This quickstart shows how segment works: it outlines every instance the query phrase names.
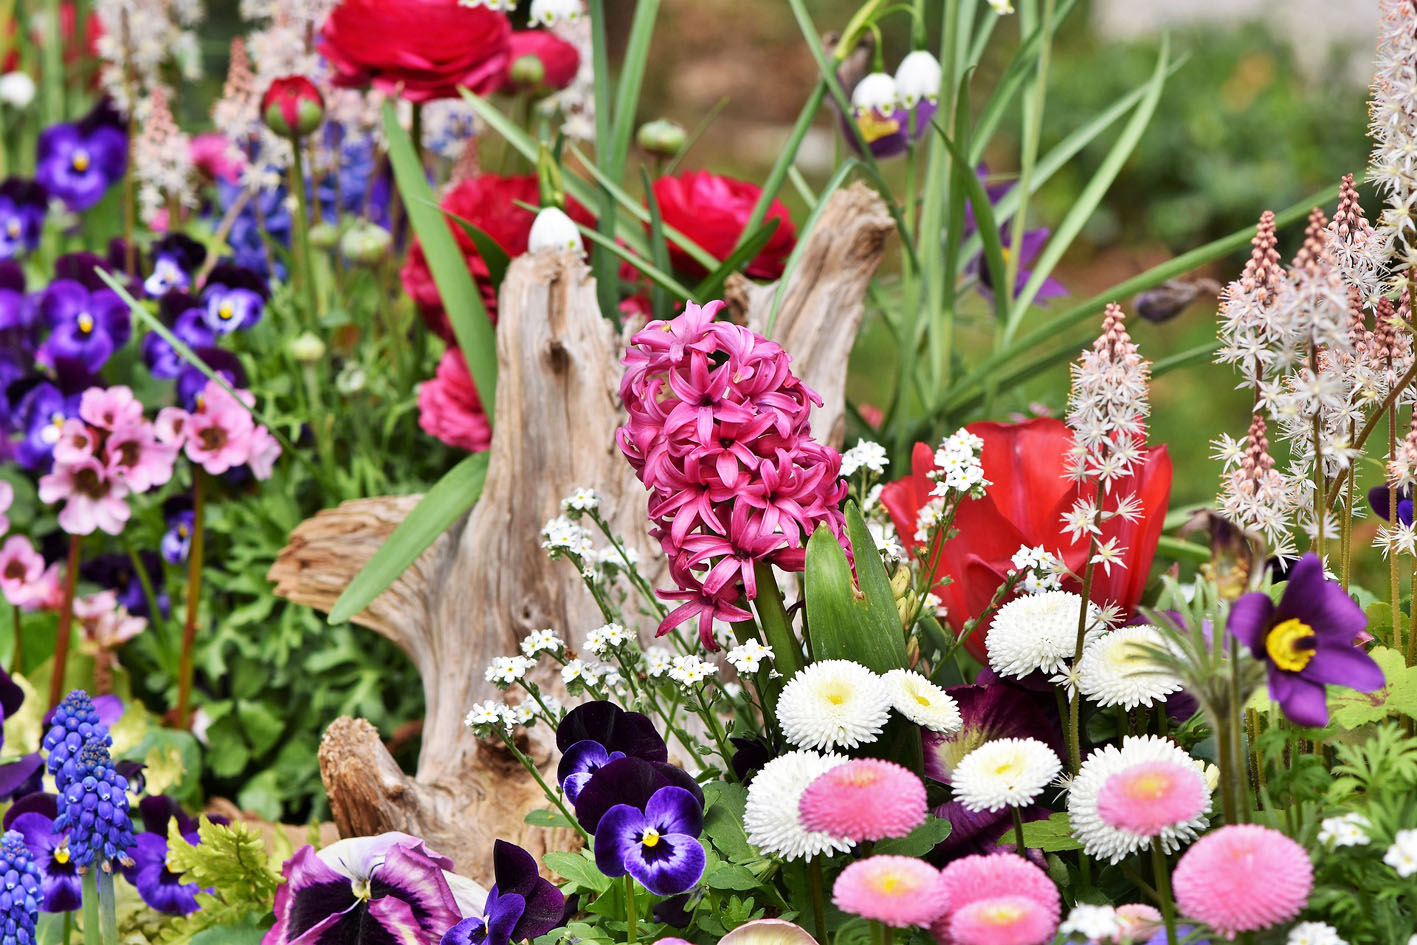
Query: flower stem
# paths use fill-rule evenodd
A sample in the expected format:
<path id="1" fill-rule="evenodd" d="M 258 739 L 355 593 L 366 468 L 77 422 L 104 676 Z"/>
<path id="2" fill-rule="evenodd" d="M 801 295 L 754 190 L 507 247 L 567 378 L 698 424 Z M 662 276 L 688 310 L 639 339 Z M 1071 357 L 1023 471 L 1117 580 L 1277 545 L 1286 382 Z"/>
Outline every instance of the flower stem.
<path id="1" fill-rule="evenodd" d="M 97 945 L 101 940 L 97 879 L 97 870 L 91 867 L 83 874 L 82 885 L 82 925 L 85 943 L 91 941 Z"/>
<path id="2" fill-rule="evenodd" d="M 773 651 L 773 663 L 784 679 L 790 679 L 803 665 L 802 651 L 792 632 L 779 587 L 771 565 L 764 561 L 757 561 L 754 566 L 758 594 L 754 602 L 766 643 Z"/>
<path id="3" fill-rule="evenodd" d="M 1023 824 L 1020 810 L 1018 806 L 1012 806 L 1011 810 L 1015 833 L 1016 849 L 1017 854 L 1021 857 L 1025 857 L 1027 848 L 1024 838 Z"/>
<path id="4" fill-rule="evenodd" d="M 289 169 L 289 186 L 296 196 L 297 210 L 294 226 L 298 277 L 296 281 L 303 289 L 306 301 L 307 321 L 312 321 L 318 316 L 316 287 L 308 234 L 309 222 L 302 152 L 302 139 L 299 135 L 291 137 L 292 159 Z"/>
<path id="5" fill-rule="evenodd" d="M 1389 548 L 1388 558 L 1392 640 L 1394 649 L 1401 650 L 1400 627 L 1400 581 L 1397 548 Z M 1396 450 L 1396 412 L 1395 407 L 1388 417 L 1388 460 L 1390 465 Z M 1393 523 L 1397 524 L 1397 487 L 1395 482 L 1388 482 L 1388 507 Z"/>
<path id="6" fill-rule="evenodd" d="M 637 921 L 634 880 L 628 873 L 624 878 L 626 905 L 627 939 L 628 945 L 635 945 L 637 938 Z"/>
<path id="7" fill-rule="evenodd" d="M 827 937 L 823 888 L 824 884 L 820 855 L 811 857 L 808 866 L 808 883 L 810 891 L 812 904 L 814 925 L 818 941 L 825 941 Z"/>
<path id="8" fill-rule="evenodd" d="M 194 467 L 192 535 L 188 558 L 187 606 L 183 629 L 179 661 L 178 698 L 175 727 L 186 728 L 188 724 L 191 691 L 194 671 L 193 652 L 202 585 L 204 548 L 205 472 L 199 467 Z"/>
<path id="9" fill-rule="evenodd" d="M 584 842 L 589 845 L 592 837 L 581 825 L 576 817 L 567 809 L 558 792 L 551 789 L 532 760 L 517 748 L 511 736 L 499 730 L 499 736 L 509 751 L 532 776 L 548 799 L 573 826 L 580 834 Z"/>
<path id="10" fill-rule="evenodd" d="M 113 875 L 108 861 L 90 870 L 97 876 L 97 889 L 99 904 L 99 939 L 103 945 L 118 945 L 118 937 L 116 917 L 116 901 Z"/>
<path id="11" fill-rule="evenodd" d="M 728 744 L 725 732 L 719 720 L 703 696 L 703 690 L 695 685 L 694 690 L 695 697 L 702 710 L 702 715 L 709 727 L 723 763 L 725 774 L 733 780 L 738 780 L 732 766 L 732 752 Z"/>
<path id="12" fill-rule="evenodd" d="M 79 567 L 81 536 L 75 534 L 70 537 L 62 604 L 55 644 L 55 652 L 50 682 L 49 709 L 56 707 L 62 697 L 65 682 L 73 618 L 73 607 Z"/>
<path id="13" fill-rule="evenodd" d="M 1088 606 L 1095 566 L 1093 560 L 1097 546 L 1096 533 L 1090 540 L 1087 561 L 1084 568 L 1074 660 L 1072 666 L 1076 668 L 1082 656 L 1086 639 Z M 1080 694 L 1074 686 L 1069 692 L 1068 731 L 1068 750 L 1070 770 L 1074 773 L 1078 772 L 1081 764 L 1080 751 Z M 1101 514 L 1099 502 L 1098 519 Z"/>
<path id="14" fill-rule="evenodd" d="M 1159 838 L 1154 838 L 1151 847 L 1152 858 L 1156 888 L 1161 905 L 1166 932 L 1167 945 L 1178 945 L 1175 926 L 1175 908 L 1169 878 L 1169 867 Z"/>
<path id="15" fill-rule="evenodd" d="M 11 609 L 12 613 L 13 634 L 11 670 L 12 675 L 19 675 L 22 671 L 22 617 L 20 608 L 12 605 Z"/>

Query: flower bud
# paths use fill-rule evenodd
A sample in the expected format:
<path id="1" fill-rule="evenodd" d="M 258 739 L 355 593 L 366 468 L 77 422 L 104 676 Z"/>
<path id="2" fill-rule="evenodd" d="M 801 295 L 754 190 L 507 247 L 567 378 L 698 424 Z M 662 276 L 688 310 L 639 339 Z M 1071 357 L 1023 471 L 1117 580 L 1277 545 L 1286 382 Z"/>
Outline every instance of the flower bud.
<path id="1" fill-rule="evenodd" d="M 664 119 L 657 119 L 641 125 L 637 132 L 636 139 L 638 146 L 649 153 L 670 157 L 676 155 L 684 146 L 686 139 L 685 129 L 677 123 Z"/>
<path id="2" fill-rule="evenodd" d="M 510 76 L 513 82 L 519 87 L 538 87 L 544 82 L 546 74 L 545 66 L 540 58 L 535 55 L 523 55 L 513 61 L 510 68 Z"/>
<path id="3" fill-rule="evenodd" d="M 528 239 L 528 252 L 533 253 L 549 248 L 559 251 L 573 250 L 580 254 L 584 254 L 584 244 L 575 222 L 558 207 L 548 207 L 540 210 L 533 222 Z"/>
<path id="4" fill-rule="evenodd" d="M 307 330 L 295 338 L 290 343 L 290 353 L 299 362 L 303 364 L 313 364 L 322 360 L 326 352 L 326 346 L 322 340 Z"/>
<path id="5" fill-rule="evenodd" d="M 583 9 L 581 0 L 532 0 L 529 13 L 531 22 L 545 26 L 550 26 L 558 21 L 575 22 L 582 15 Z"/>
<path id="6" fill-rule="evenodd" d="M 12 106 L 18 109 L 25 109 L 33 102 L 36 92 L 36 86 L 34 81 L 27 73 L 16 71 L 0 76 L 0 103 Z"/>
<path id="7" fill-rule="evenodd" d="M 273 81 L 261 98 L 261 110 L 264 122 L 273 131 L 285 137 L 294 138 L 306 135 L 317 129 L 323 120 L 325 105 L 323 98 L 317 87 L 309 79 L 302 76 L 287 76 Z"/>
<path id="8" fill-rule="evenodd" d="M 929 102 L 935 102 L 938 98 L 942 77 L 942 68 L 937 59 L 927 51 L 919 50 L 909 53 L 901 62 L 894 77 L 901 103 L 907 108 L 912 108 L 922 99 Z"/>
<path id="9" fill-rule="evenodd" d="M 902 564 L 890 578 L 890 585 L 894 599 L 899 600 L 907 595 L 912 583 L 910 568 Z"/>
<path id="10" fill-rule="evenodd" d="M 318 250 L 325 251 L 333 249 L 339 241 L 339 234 L 338 227 L 330 221 L 323 220 L 311 226 L 308 234 L 311 246 Z"/>
<path id="11" fill-rule="evenodd" d="M 351 396 L 364 390 L 366 384 L 367 376 L 363 367 L 355 361 L 347 361 L 336 377 L 335 385 L 340 394 L 347 396 Z"/>
<path id="12" fill-rule="evenodd" d="M 899 99 L 899 92 L 895 79 L 887 73 L 873 73 L 864 77 L 852 92 L 851 104 L 858 116 L 873 111 L 883 115 L 890 115 L 896 110 Z"/>
<path id="13" fill-rule="evenodd" d="M 392 246 L 392 237 L 389 231 L 371 222 L 362 220 L 353 224 L 341 237 L 339 243 L 341 253 L 351 262 L 365 266 L 375 266 L 388 257 Z"/>

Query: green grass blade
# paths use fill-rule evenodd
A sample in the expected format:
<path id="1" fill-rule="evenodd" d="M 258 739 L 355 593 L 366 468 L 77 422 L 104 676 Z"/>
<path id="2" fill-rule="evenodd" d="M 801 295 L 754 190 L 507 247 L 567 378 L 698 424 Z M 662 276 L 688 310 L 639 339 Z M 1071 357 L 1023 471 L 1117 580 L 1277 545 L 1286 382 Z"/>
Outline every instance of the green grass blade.
<path id="1" fill-rule="evenodd" d="M 953 159 L 953 173 L 957 177 L 974 212 L 978 237 L 982 245 L 986 264 L 994 290 L 996 317 L 1003 319 L 1007 308 L 1007 294 L 999 289 L 1003 286 L 1006 268 L 997 220 L 985 189 L 973 167 L 937 123 L 933 123 L 943 146 L 949 151 Z"/>
<path id="2" fill-rule="evenodd" d="M 597 156 L 599 160 L 609 162 L 612 154 L 613 118 L 612 100 L 613 88 L 609 59 L 607 29 L 602 0 L 589 0 L 588 15 L 591 21 L 593 71 L 596 78 L 594 89 Z M 612 256 L 599 247 L 592 247 L 591 264 L 596 284 L 598 302 L 603 315 L 608 317 L 615 314 L 618 297 L 618 283 L 616 269 Z M 602 189 L 595 202 L 587 205 L 597 207 L 597 228 L 607 236 L 614 236 L 614 201 L 608 190 Z"/>
<path id="3" fill-rule="evenodd" d="M 750 233 L 754 233 L 764 220 L 773 200 L 780 190 L 800 148 L 826 95 L 827 87 L 824 82 L 819 81 L 801 110 L 787 141 L 764 182 L 761 193 L 751 213 L 735 249 L 741 247 L 748 238 Z"/>
<path id="4" fill-rule="evenodd" d="M 464 513 L 478 500 L 483 487 L 488 467 L 488 452 L 479 452 L 466 457 L 434 484 L 346 587 L 329 613 L 328 622 L 333 625 L 348 620 L 362 611 L 390 586 Z"/>
<path id="5" fill-rule="evenodd" d="M 608 252 L 629 264 L 655 283 L 671 293 L 677 299 L 686 300 L 697 300 L 691 289 L 680 283 L 671 275 L 617 244 L 600 233 L 584 225 L 576 224 L 582 235 L 598 246 L 605 248 Z"/>
<path id="6" fill-rule="evenodd" d="M 457 223 L 472 240 L 477 249 L 479 255 L 488 269 L 490 283 L 495 286 L 500 286 L 511 258 L 492 237 L 469 220 L 451 211 L 439 208 L 443 214 Z"/>
<path id="7" fill-rule="evenodd" d="M 699 283 L 695 290 L 695 298 L 700 299 L 712 298 L 718 294 L 729 275 L 737 271 L 754 259 L 767 244 L 779 228 L 781 221 L 775 218 L 763 225 L 745 241 L 741 242 L 729 257 Z"/>
<path id="8" fill-rule="evenodd" d="M 664 236 L 662 218 L 657 199 L 654 194 L 648 170 L 641 165 L 640 171 L 642 183 L 650 215 L 650 244 L 653 265 L 660 271 L 667 273 L 670 267 L 668 249 Z M 672 310 L 671 300 L 665 287 L 660 282 L 653 282 L 651 289 L 651 313 L 654 318 L 668 318 Z"/>
<path id="9" fill-rule="evenodd" d="M 609 160 L 606 166 L 607 173 L 614 179 L 622 179 L 628 158 L 630 143 L 635 131 L 635 121 L 654 24 L 661 0 L 637 0 L 633 18 L 617 84 L 611 133 L 609 140 Z"/>
<path id="10" fill-rule="evenodd" d="M 1015 53 L 995 87 L 993 92 L 982 107 L 972 135 L 974 146 L 969 153 L 971 166 L 978 163 L 1014 98 L 1034 71 L 1044 36 L 1044 32 L 1041 26 L 1031 31 Z M 1063 0 L 1054 15 L 1054 27 L 1065 19 L 1076 4 L 1076 0 Z"/>
<path id="11" fill-rule="evenodd" d="M 383 109 L 384 127 L 390 164 L 411 225 L 419 240 L 444 307 L 490 424 L 494 414 L 497 368 L 494 330 L 460 248 L 435 200 L 408 134 L 400 124 L 392 104 L 386 102 Z"/>

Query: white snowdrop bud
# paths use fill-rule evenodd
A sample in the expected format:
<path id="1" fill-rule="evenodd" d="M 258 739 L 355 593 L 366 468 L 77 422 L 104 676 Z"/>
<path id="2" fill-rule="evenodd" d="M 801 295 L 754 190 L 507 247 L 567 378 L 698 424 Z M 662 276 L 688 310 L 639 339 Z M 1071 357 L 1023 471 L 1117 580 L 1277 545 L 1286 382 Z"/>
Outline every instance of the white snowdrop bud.
<path id="1" fill-rule="evenodd" d="M 35 98 L 36 92 L 36 86 L 34 81 L 27 73 L 16 71 L 0 76 L 0 103 L 20 109 L 27 108 Z"/>
<path id="2" fill-rule="evenodd" d="M 581 0 L 532 0 L 529 13 L 532 22 L 549 27 L 558 21 L 574 22 L 583 14 L 583 8 Z"/>
<path id="3" fill-rule="evenodd" d="M 894 77 L 901 103 L 907 108 L 912 108 L 922 99 L 933 102 L 938 98 L 942 77 L 942 68 L 937 59 L 927 51 L 919 50 L 909 53 L 901 62 Z"/>
<path id="4" fill-rule="evenodd" d="M 584 245 L 580 234 L 574 221 L 560 209 L 553 207 L 547 207 L 539 211 L 532 225 L 528 239 L 528 252 L 533 253 L 549 248 L 559 250 L 574 250 L 578 253 L 584 254 Z"/>
<path id="5" fill-rule="evenodd" d="M 895 111 L 899 98 L 899 94 L 895 78 L 885 73 L 873 73 L 866 76 L 857 84 L 852 94 L 852 105 L 858 115 L 874 110 L 884 115 L 889 115 Z"/>

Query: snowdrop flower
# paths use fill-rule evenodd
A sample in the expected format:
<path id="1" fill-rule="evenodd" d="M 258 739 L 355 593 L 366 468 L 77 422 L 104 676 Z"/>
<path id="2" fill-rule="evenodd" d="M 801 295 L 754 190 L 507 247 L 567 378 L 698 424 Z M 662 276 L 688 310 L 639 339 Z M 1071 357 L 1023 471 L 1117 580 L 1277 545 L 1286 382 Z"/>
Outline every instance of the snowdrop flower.
<path id="1" fill-rule="evenodd" d="M 947 735 L 958 731 L 962 726 L 962 718 L 957 704 L 953 698 L 923 675 L 906 669 L 896 669 L 885 674 L 884 679 L 892 704 L 896 711 L 917 725 L 927 730 Z"/>
<path id="2" fill-rule="evenodd" d="M 530 18 L 532 22 L 546 26 L 551 26 L 559 21 L 574 22 L 579 19 L 583 11 L 581 0 L 532 0 L 530 7 Z"/>
<path id="3" fill-rule="evenodd" d="M 887 451 L 881 444 L 861 438 L 856 445 L 842 453 L 841 469 L 840 473 L 843 478 L 849 478 L 862 468 L 878 475 L 883 474 L 888 463 Z"/>
<path id="4" fill-rule="evenodd" d="M 824 755 L 811 751 L 791 751 L 768 762 L 753 778 L 749 785 L 743 819 L 743 825 L 749 841 L 762 852 L 789 861 L 804 859 L 825 853 L 848 852 L 853 843 L 823 831 L 810 831 L 802 823 L 799 810 L 802 794 L 816 778 L 848 760 L 845 756 L 833 753 Z"/>
<path id="5" fill-rule="evenodd" d="M 545 249 L 561 251 L 573 250 L 582 256 L 585 251 L 581 235 L 575 223 L 566 213 L 555 207 L 547 207 L 540 210 L 534 220 L 528 236 L 528 253 L 535 253 Z"/>
<path id="6" fill-rule="evenodd" d="M 904 57 L 897 69 L 895 79 L 901 102 L 905 108 L 912 108 L 922 99 L 933 102 L 938 98 L 942 76 L 942 68 L 938 60 L 929 52 L 922 50 L 916 50 Z"/>
<path id="7" fill-rule="evenodd" d="M 1384 855 L 1384 863 L 1394 868 L 1400 877 L 1407 878 L 1417 873 L 1417 828 L 1397 831 L 1392 845 Z"/>
<path id="8" fill-rule="evenodd" d="M 557 652 L 563 648 L 564 643 L 557 635 L 554 630 L 548 628 L 534 631 L 521 641 L 520 648 L 526 657 L 534 658 L 541 652 Z"/>
<path id="9" fill-rule="evenodd" d="M 1335 847 L 1366 846 L 1372 842 L 1366 829 L 1372 825 L 1363 815 L 1356 813 L 1349 814 L 1327 818 L 1321 822 L 1317 839 L 1322 844 Z"/>
<path id="10" fill-rule="evenodd" d="M 990 6 L 997 15 L 1004 15 L 1013 14 L 1015 11 L 1010 0 L 987 0 Z"/>
<path id="11" fill-rule="evenodd" d="M 847 660 L 835 659 L 813 662 L 797 672 L 784 687 L 779 697 L 777 712 L 784 736 L 793 745 L 804 748 L 823 749 L 838 747 L 852 748 L 875 741 L 889 717 L 891 700 L 883 679 L 863 665 Z"/>
<path id="12" fill-rule="evenodd" d="M 1062 763 L 1056 752 L 1040 740 L 1027 738 L 1006 738 L 987 742 L 964 756 L 952 772 L 951 781 L 955 797 L 966 809 L 974 812 L 995 811 L 1005 807 L 1021 807 L 1030 804 L 1062 770 Z"/>
<path id="13" fill-rule="evenodd" d="M 27 73 L 16 71 L 0 76 L 0 103 L 19 109 L 25 109 L 33 102 L 36 92 L 36 86 L 34 81 Z"/>
<path id="14" fill-rule="evenodd" d="M 727 652 L 726 659 L 738 673 L 754 673 L 758 671 L 764 660 L 771 660 L 773 654 L 771 648 L 766 646 L 756 639 L 752 639 Z"/>
<path id="15" fill-rule="evenodd" d="M 485 671 L 485 677 L 486 681 L 495 685 L 500 689 L 504 689 L 508 686 L 522 679 L 530 668 L 535 665 L 535 661 L 525 656 L 513 656 L 509 657 L 495 657 Z"/>
<path id="16" fill-rule="evenodd" d="M 873 111 L 883 115 L 892 115 L 898 106 L 899 96 L 895 79 L 887 73 L 873 73 L 862 78 L 853 91 L 851 103 L 858 116 L 866 114 Z"/>

